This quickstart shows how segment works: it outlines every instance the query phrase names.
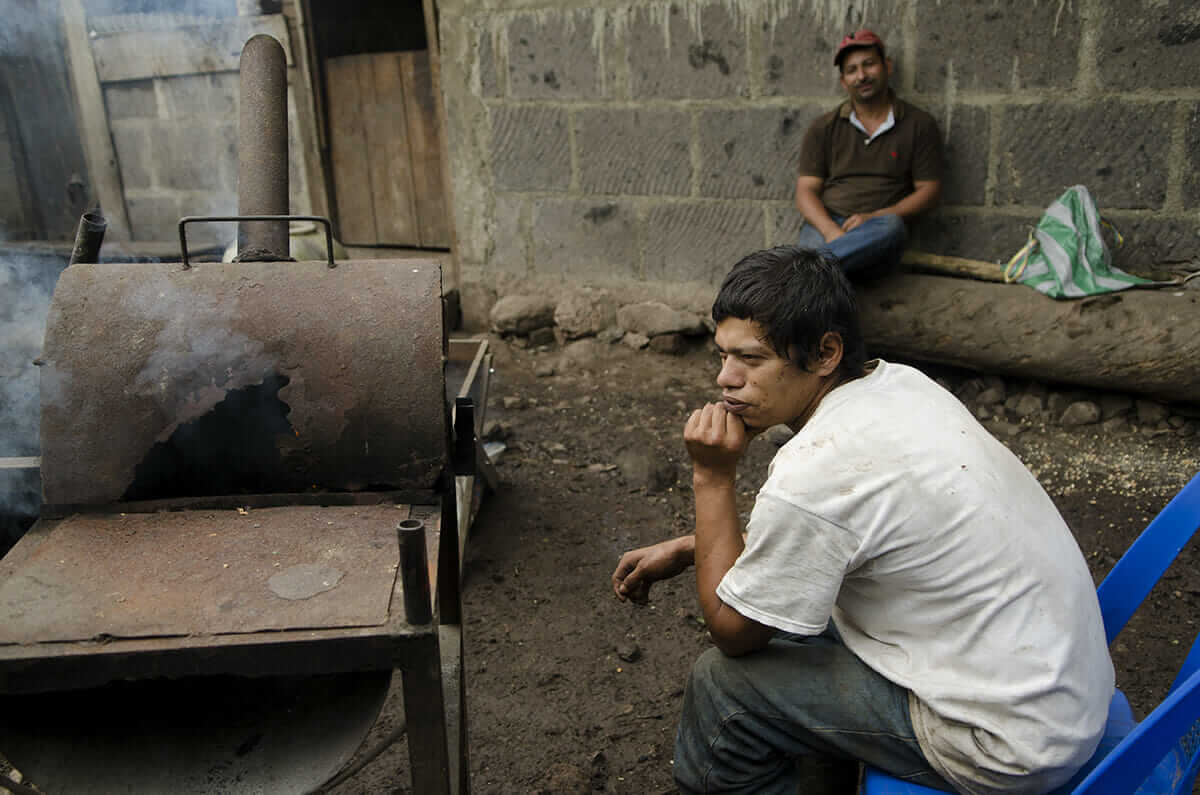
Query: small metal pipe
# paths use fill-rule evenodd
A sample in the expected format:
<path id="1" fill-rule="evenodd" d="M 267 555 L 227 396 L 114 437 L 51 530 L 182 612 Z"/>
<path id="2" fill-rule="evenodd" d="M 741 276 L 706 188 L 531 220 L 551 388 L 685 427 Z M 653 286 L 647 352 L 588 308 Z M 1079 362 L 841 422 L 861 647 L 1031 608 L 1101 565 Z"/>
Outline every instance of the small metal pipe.
<path id="1" fill-rule="evenodd" d="M 238 214 L 243 216 L 266 215 L 287 215 L 289 210 L 287 94 L 286 59 L 282 44 L 267 34 L 257 34 L 244 44 L 240 60 L 240 89 L 238 155 Z M 238 223 L 238 261 L 277 261 L 289 258 L 289 227 L 287 221 L 275 222 Z"/>
<path id="2" fill-rule="evenodd" d="M 71 256 L 68 265 L 83 263 L 98 263 L 99 253 L 107 226 L 107 222 L 103 215 L 97 212 L 85 212 L 80 219 Z"/>
<path id="3" fill-rule="evenodd" d="M 400 554 L 400 571 L 404 604 L 407 622 L 412 625 L 429 624 L 432 620 L 432 609 L 426 548 L 424 521 L 417 519 L 405 519 L 397 524 Z"/>

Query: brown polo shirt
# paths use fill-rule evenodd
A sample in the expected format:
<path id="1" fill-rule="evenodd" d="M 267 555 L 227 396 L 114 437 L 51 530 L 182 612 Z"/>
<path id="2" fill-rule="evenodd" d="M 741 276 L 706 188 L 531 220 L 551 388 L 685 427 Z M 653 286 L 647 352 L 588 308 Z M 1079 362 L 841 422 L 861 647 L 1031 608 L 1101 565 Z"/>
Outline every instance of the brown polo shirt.
<path id="1" fill-rule="evenodd" d="M 820 177 L 825 181 L 821 199 L 831 213 L 843 216 L 864 212 L 871 212 L 891 205 L 914 191 L 913 181 L 941 180 L 942 176 L 942 156 L 941 139 L 936 122 L 930 114 L 893 96 L 894 127 L 867 144 L 867 136 L 850 122 L 851 103 L 847 100 L 838 108 L 816 119 L 809 128 L 803 140 L 798 175 Z"/>

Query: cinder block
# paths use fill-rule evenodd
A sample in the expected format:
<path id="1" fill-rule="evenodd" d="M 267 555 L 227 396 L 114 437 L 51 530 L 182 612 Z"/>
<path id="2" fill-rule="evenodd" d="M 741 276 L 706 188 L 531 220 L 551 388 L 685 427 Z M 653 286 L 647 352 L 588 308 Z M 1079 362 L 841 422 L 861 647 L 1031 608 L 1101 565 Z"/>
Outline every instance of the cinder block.
<path id="1" fill-rule="evenodd" d="M 182 215 L 198 215 L 225 216 L 237 214 L 237 191 L 223 190 L 215 191 L 186 191 L 179 194 Z M 236 223 L 222 222 L 189 224 L 187 228 L 189 248 L 218 247 L 224 248 L 236 240 L 237 230 Z M 321 245 L 323 251 L 324 243 L 322 234 Z"/>
<path id="2" fill-rule="evenodd" d="M 576 116 L 576 141 L 580 173 L 580 187 L 584 192 L 599 194 L 661 194 L 685 196 L 690 193 L 692 170 L 690 155 L 691 116 L 686 111 L 639 109 L 599 109 L 578 112 Z"/>
<path id="3" fill-rule="evenodd" d="M 208 96 L 210 112 L 215 119 L 236 122 L 238 118 L 238 109 L 240 97 L 240 76 L 235 71 L 209 74 L 210 88 Z M 289 108 L 291 112 L 295 112 L 295 89 L 289 88 L 288 92 Z M 294 67 L 289 69 L 289 80 L 293 86 L 299 78 L 294 72 Z"/>
<path id="4" fill-rule="evenodd" d="M 1085 184 L 1102 208 L 1161 208 L 1166 190 L 1171 121 L 1175 105 L 1170 102 L 1136 103 L 1108 100 L 1079 105 L 1048 103 L 1031 106 L 1009 106 L 998 115 L 998 134 L 1003 146 L 998 167 L 997 204 L 1047 205 L 1073 184 Z"/>
<path id="5" fill-rule="evenodd" d="M 949 211 L 936 213 L 918 223 L 909 248 L 927 252 L 965 257 L 1004 264 L 1023 246 L 1040 216 L 1040 212 L 1021 217 L 1002 215 L 961 215 Z M 1111 249 L 1114 265 L 1132 272 L 1169 263 L 1191 262 L 1200 256 L 1200 232 L 1196 229 L 1194 221 L 1184 216 L 1127 217 L 1107 215 L 1124 237 L 1124 246 Z"/>
<path id="6" fill-rule="evenodd" d="M 801 229 L 804 223 L 803 217 L 795 207 L 794 201 L 786 203 L 774 203 L 772 209 L 772 228 L 768 230 L 769 238 L 769 245 L 774 246 L 796 244 Z"/>
<path id="7" fill-rule="evenodd" d="M 110 121 L 135 118 L 158 118 L 158 100 L 152 79 L 107 84 L 103 88 L 105 104 Z"/>
<path id="8" fill-rule="evenodd" d="M 502 106 L 491 109 L 492 147 L 492 167 L 497 190 L 565 190 L 570 186 L 571 170 L 567 111 L 560 109 L 541 106 Z"/>
<path id="9" fill-rule="evenodd" d="M 991 114 L 987 107 L 956 104 L 950 106 L 940 105 L 927 108 L 937 119 L 943 143 L 944 169 L 942 203 L 952 205 L 984 205 L 988 170 L 990 124 Z"/>
<path id="10" fill-rule="evenodd" d="M 947 209 L 936 211 L 921 219 L 910 228 L 909 248 L 919 251 L 1005 264 L 1026 243 L 1029 232 L 1040 216 L 1040 211 L 1027 216 L 964 214 Z"/>
<path id="11" fill-rule="evenodd" d="M 773 26 L 768 21 L 758 28 L 755 35 L 760 36 L 762 58 L 758 67 L 762 73 L 763 94 L 770 96 L 822 96 L 840 97 L 844 93 L 839 83 L 839 72 L 833 61 L 836 45 L 849 30 L 865 26 L 876 32 L 884 40 L 888 55 L 900 66 L 902 9 L 896 0 L 883 0 L 869 4 L 870 16 L 848 23 L 827 13 L 825 3 L 800 3 L 780 13 Z"/>
<path id="12" fill-rule="evenodd" d="M 308 214 L 308 210 L 311 206 L 308 195 L 307 178 L 304 151 L 302 147 L 297 117 L 293 114 L 289 114 L 288 138 L 289 154 L 289 196 L 290 212 L 297 214 Z M 224 182 L 225 186 L 236 191 L 237 185 L 236 180 L 229 182 Z M 236 150 L 233 156 L 233 166 L 237 166 Z"/>
<path id="13" fill-rule="evenodd" d="M 1080 38 L 1084 25 L 1082 3 L 998 3 L 993 0 L 959 0 L 950 4 L 934 0 L 917 0 L 917 26 L 915 86 L 919 92 L 940 92 L 951 86 L 958 91 L 987 91 L 1056 88 L 1068 88 L 1073 85 L 1078 69 Z"/>
<path id="14" fill-rule="evenodd" d="M 732 266 L 745 255 L 763 248 L 765 237 L 763 210 L 759 204 L 711 202 L 675 202 L 656 205 L 647 212 L 644 251 L 645 275 L 648 279 L 667 281 L 690 281 L 718 285 Z"/>
<path id="15" fill-rule="evenodd" d="M 238 123 L 235 115 L 232 121 L 219 124 L 216 139 L 220 154 L 214 166 L 217 170 L 220 187 L 236 192 L 238 175 Z M 289 134 L 289 182 L 294 169 L 303 159 L 302 154 L 293 142 Z"/>
<path id="16" fill-rule="evenodd" d="M 678 3 L 657 3 L 631 11 L 628 34 L 632 92 L 633 98 L 716 98 L 745 96 L 749 93 L 745 34 L 742 19 L 733 16 L 730 4 L 720 3 L 704 4 L 689 0 Z"/>
<path id="17" fill-rule="evenodd" d="M 493 244 L 489 253 L 488 264 L 518 274 L 525 274 L 529 268 L 529 201 L 525 195 L 496 192 L 494 196 L 494 207 L 492 240 Z"/>
<path id="18" fill-rule="evenodd" d="M 139 121 L 126 121 L 114 120 L 109 124 L 116 153 L 123 186 L 127 190 L 131 189 L 136 190 L 149 188 L 154 185 L 154 155 L 151 149 L 146 123 Z"/>
<path id="19" fill-rule="evenodd" d="M 495 55 L 490 27 L 483 25 L 477 32 L 476 62 L 475 66 L 479 79 L 479 85 L 480 97 L 491 98 L 500 96 L 499 82 L 496 67 Z"/>
<path id="20" fill-rule="evenodd" d="M 1183 176 L 1182 196 L 1184 207 L 1190 209 L 1200 208 L 1200 104 L 1193 104 L 1188 115 L 1185 130 L 1185 138 L 1186 164 Z"/>
<path id="21" fill-rule="evenodd" d="M 229 174 L 229 160 L 228 125 L 189 121 L 185 122 L 160 122 L 150 127 L 151 150 L 156 161 L 159 187 L 183 190 L 218 190 L 226 187 L 222 174 Z"/>
<path id="22" fill-rule="evenodd" d="M 135 241 L 165 241 L 178 239 L 177 224 L 182 215 L 180 199 L 177 194 L 145 193 L 136 193 L 126 190 L 126 207 L 131 227 L 132 236 Z M 191 239 L 191 229 L 189 225 L 189 246 Z"/>
<path id="23" fill-rule="evenodd" d="M 637 220 L 632 207 L 625 203 L 574 199 L 547 199 L 534 200 L 532 221 L 533 237 L 533 270 L 538 273 L 561 275 L 583 279 L 591 277 L 638 277 L 637 238 Z"/>
<path id="24" fill-rule="evenodd" d="M 1102 90 L 1131 91 L 1144 89 L 1165 90 L 1176 88 L 1191 90 L 1196 86 L 1196 76 L 1200 71 L 1200 21 L 1195 0 L 1121 0 L 1096 5 L 1101 27 L 1097 57 L 1098 69 Z"/>
<path id="25" fill-rule="evenodd" d="M 208 74 L 194 74 L 159 78 L 168 117 L 172 119 L 183 119 L 199 117 L 211 117 L 214 104 L 212 97 L 214 86 Z"/>
<path id="26" fill-rule="evenodd" d="M 508 57 L 509 97 L 528 99 L 582 99 L 599 97 L 606 82 L 599 72 L 600 55 L 593 49 L 593 16 L 590 10 L 546 10 L 533 14 L 522 14 L 513 18 L 508 27 Z"/>
<path id="27" fill-rule="evenodd" d="M 793 109 L 765 108 L 734 110 L 714 110 L 702 112 L 699 118 L 701 161 L 700 193 L 703 197 L 785 199 L 794 196 L 801 141 L 810 123 L 829 108 L 807 105 Z"/>
<path id="28" fill-rule="evenodd" d="M 1141 269 L 1173 263 L 1192 263 L 1200 258 L 1200 231 L 1193 217 L 1156 214 L 1154 217 L 1126 218 L 1119 216 L 1109 218 L 1124 237 L 1124 246 L 1113 250 L 1113 263 L 1119 267 L 1135 272 Z"/>

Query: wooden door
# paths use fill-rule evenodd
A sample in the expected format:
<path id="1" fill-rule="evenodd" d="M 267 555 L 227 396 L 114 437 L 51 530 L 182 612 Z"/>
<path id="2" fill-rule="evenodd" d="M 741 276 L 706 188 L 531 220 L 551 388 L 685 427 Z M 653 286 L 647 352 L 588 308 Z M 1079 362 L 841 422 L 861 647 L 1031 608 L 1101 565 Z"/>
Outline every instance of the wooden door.
<path id="1" fill-rule="evenodd" d="M 80 136 L 57 14 L 45 11 L 25 20 L 30 27 L 23 35 L 15 35 L 0 56 L 0 228 L 8 239 L 73 240 L 79 219 L 93 197 Z"/>
<path id="2" fill-rule="evenodd" d="M 330 156 L 340 238 L 347 245 L 386 245 L 427 248 L 449 248 L 450 240 L 443 177 L 437 107 L 432 85 L 428 50 L 361 54 L 327 58 L 325 67 Z"/>

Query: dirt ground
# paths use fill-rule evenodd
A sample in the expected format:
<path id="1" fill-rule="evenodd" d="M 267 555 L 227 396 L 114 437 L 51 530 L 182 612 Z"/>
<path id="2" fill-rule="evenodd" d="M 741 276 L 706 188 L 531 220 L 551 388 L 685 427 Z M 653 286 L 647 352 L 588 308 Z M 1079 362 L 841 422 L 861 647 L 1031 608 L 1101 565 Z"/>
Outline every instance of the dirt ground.
<path id="1" fill-rule="evenodd" d="M 688 411 L 715 395 L 716 356 L 706 342 L 680 357 L 610 345 L 590 366 L 562 366 L 559 348 L 520 349 L 493 338 L 496 361 L 487 416 L 508 428 L 507 448 L 497 461 L 503 487 L 486 498 L 468 546 L 464 584 L 472 786 L 475 793 L 673 793 L 671 766 L 673 735 L 685 678 L 693 660 L 709 643 L 698 612 L 692 572 L 655 587 L 648 607 L 621 604 L 612 595 L 609 577 L 622 551 L 691 530 L 690 476 L 680 435 Z M 1019 434 L 1002 438 L 1038 476 L 1073 529 L 1098 583 L 1147 522 L 1200 468 L 1197 438 L 1168 433 L 1100 435 L 1099 426 L 1068 428 L 1025 419 Z M 1119 683 L 1141 718 L 1165 693 L 1193 638 L 1200 583 L 1194 550 L 1187 549 L 1112 648 Z M 338 789 L 338 793 L 408 792 L 406 749 L 401 741 Z M 741 476 L 740 507 L 747 512 L 775 447 L 762 436 L 752 442 Z M 657 477 L 625 476 L 617 462 L 629 454 L 653 453 L 664 464 Z M 391 699 L 374 733 L 389 732 L 399 718 L 399 703 Z M 924 368 L 953 386 L 973 373 Z M 556 364 L 560 374 L 538 377 L 547 364 Z"/>
<path id="2" fill-rule="evenodd" d="M 494 367 L 487 418 L 502 424 L 508 445 L 496 462 L 503 486 L 485 498 L 465 558 L 464 603 L 472 789 L 480 795 L 516 793 L 670 793 L 673 736 L 687 671 L 709 642 L 696 603 L 692 572 L 656 586 L 646 607 L 617 602 L 611 591 L 610 575 L 623 551 L 692 530 L 690 475 L 680 433 L 689 410 L 717 396 L 715 351 L 703 340 L 679 357 L 597 343 L 594 356 L 564 362 L 561 347 L 520 348 L 493 336 Z M 1067 428 L 1043 421 L 1008 417 L 1007 432 L 998 434 L 1037 475 L 1071 526 L 1098 582 L 1150 519 L 1200 468 L 1200 437 L 1167 432 L 1103 433 L 1098 425 Z M 1119 683 L 1140 717 L 1162 698 L 1193 638 L 1200 583 L 1195 550 L 1188 548 L 1112 648 Z M 409 793 L 407 747 L 401 739 L 333 793 Z M 740 474 L 739 507 L 747 513 L 776 446 L 766 437 L 753 440 Z M 403 716 L 396 685 L 366 745 L 396 729 Z M 924 367 L 952 388 L 976 374 Z"/>

